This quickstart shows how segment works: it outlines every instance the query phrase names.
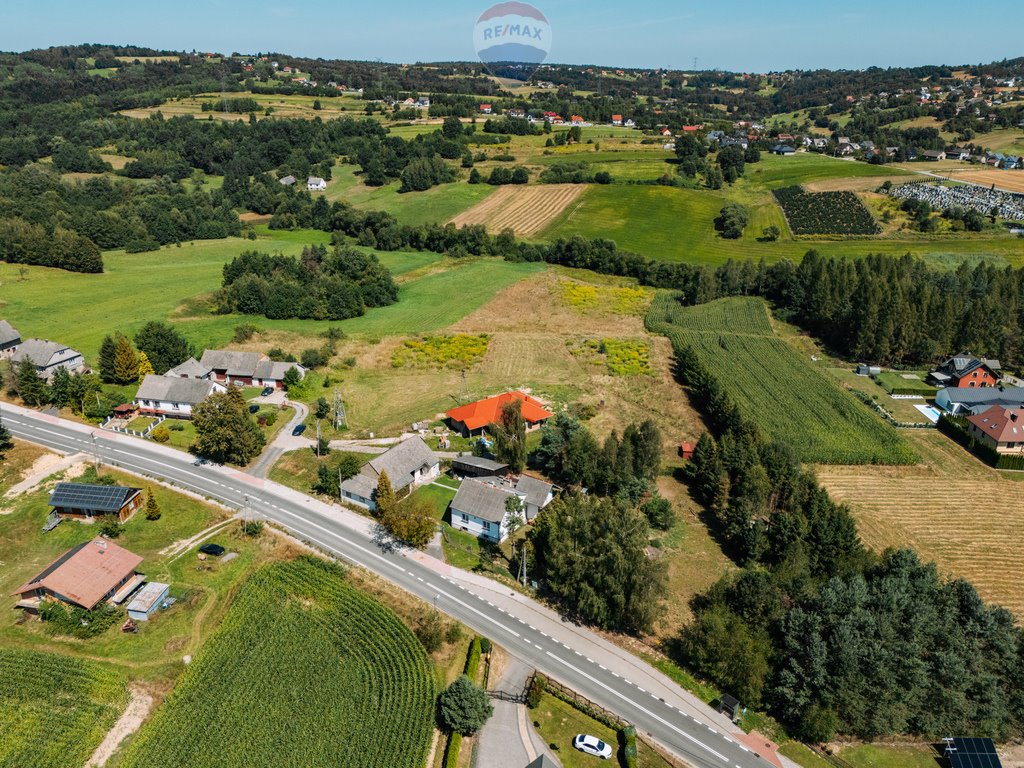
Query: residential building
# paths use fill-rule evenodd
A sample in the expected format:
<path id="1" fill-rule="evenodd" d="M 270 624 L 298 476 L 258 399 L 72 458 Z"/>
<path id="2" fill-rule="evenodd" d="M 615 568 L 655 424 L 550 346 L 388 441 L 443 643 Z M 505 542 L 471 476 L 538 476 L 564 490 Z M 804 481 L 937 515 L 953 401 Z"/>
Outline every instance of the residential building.
<path id="1" fill-rule="evenodd" d="M 191 419 L 194 407 L 216 392 L 225 392 L 226 388 L 223 384 L 207 379 L 194 379 L 163 375 L 149 374 L 144 379 L 133 401 L 143 415 L 161 415 L 173 418 Z"/>
<path id="2" fill-rule="evenodd" d="M 1008 408 L 993 404 L 985 410 L 967 417 L 969 435 L 999 453 L 1016 454 L 1024 454 L 1024 408 Z"/>
<path id="3" fill-rule="evenodd" d="M 381 474 L 386 473 L 396 494 L 413 489 L 438 477 L 440 473 L 440 464 L 436 456 L 420 437 L 411 437 L 371 460 L 363 466 L 359 474 L 341 483 L 341 495 L 345 500 L 372 511 L 377 508 L 374 497 Z"/>
<path id="4" fill-rule="evenodd" d="M 327 187 L 327 182 L 322 178 L 314 176 L 310 176 L 307 180 L 307 191 L 324 191 Z"/>
<path id="5" fill-rule="evenodd" d="M 946 159 L 946 153 L 942 150 L 926 150 L 920 154 L 924 160 L 934 162 L 944 160 Z"/>
<path id="6" fill-rule="evenodd" d="M 999 387 L 963 388 L 947 387 L 938 391 L 935 400 L 937 406 L 947 412 L 954 415 L 961 415 L 967 413 L 979 413 L 994 405 L 1009 408 L 1017 408 L 1024 407 L 1024 387 Z"/>
<path id="7" fill-rule="evenodd" d="M 10 356 L 11 362 L 19 364 L 27 360 L 35 366 L 38 376 L 50 380 L 58 368 L 64 368 L 71 372 L 80 371 L 84 366 L 84 360 L 81 353 L 65 345 L 53 341 L 37 339 L 28 339 L 21 343 Z"/>
<path id="8" fill-rule="evenodd" d="M 5 320 L 0 320 L 0 357 L 11 357 L 17 350 L 22 341 L 19 332 Z"/>
<path id="9" fill-rule="evenodd" d="M 168 370 L 164 375 L 171 377 L 195 379 L 209 379 L 212 375 L 212 370 L 204 366 L 193 357 L 190 358 L 177 366 Z"/>
<path id="10" fill-rule="evenodd" d="M 126 607 L 128 617 L 134 621 L 148 621 L 149 617 L 160 608 L 169 595 L 169 584 L 157 582 L 148 582 L 140 589 Z"/>
<path id="11" fill-rule="evenodd" d="M 56 600 L 90 611 L 105 599 L 121 603 L 145 578 L 136 571 L 143 558 L 101 537 L 97 538 L 70 549 L 48 565 L 43 570 L 12 593 L 20 598 L 17 607 L 36 612 L 42 600 Z"/>
<path id="12" fill-rule="evenodd" d="M 520 391 L 506 393 L 454 408 L 445 413 L 452 429 L 467 437 L 480 434 L 491 424 L 497 422 L 504 406 L 516 400 L 521 402 L 521 413 L 528 430 L 539 427 L 554 415 L 537 400 Z"/>
<path id="13" fill-rule="evenodd" d="M 531 521 L 554 499 L 555 486 L 540 479 L 522 473 L 513 485 L 516 492 L 523 495 L 524 509 L 525 516 L 527 521 Z"/>
<path id="14" fill-rule="evenodd" d="M 927 381 L 934 386 L 976 388 L 992 387 L 996 385 L 1000 378 L 1001 365 L 998 360 L 984 359 L 973 356 L 966 352 L 947 359 L 928 374 Z"/>
<path id="15" fill-rule="evenodd" d="M 612 114 L 611 121 L 612 125 L 619 126 L 623 125 L 623 119 L 622 115 L 616 115 Z"/>
<path id="16" fill-rule="evenodd" d="M 771 149 L 771 153 L 776 155 L 785 156 L 791 155 L 795 153 L 795 149 L 790 146 L 781 144 L 775 146 Z"/>
<path id="17" fill-rule="evenodd" d="M 63 519 L 72 519 L 89 521 L 95 518 L 116 515 L 120 522 L 125 522 L 144 504 L 140 488 L 89 484 L 70 482 L 59 482 L 52 491 L 48 504 L 53 508 L 52 512 Z"/>
<path id="18" fill-rule="evenodd" d="M 483 114 L 492 114 L 493 109 L 492 108 L 492 104 L 488 103 L 483 103 L 479 105 L 479 111 Z"/>
<path id="19" fill-rule="evenodd" d="M 507 505 L 510 498 L 516 498 L 525 503 L 526 494 L 504 485 L 475 479 L 467 479 L 461 485 L 450 505 L 450 518 L 453 527 L 471 533 L 479 538 L 484 538 L 499 543 L 507 538 L 509 513 Z"/>

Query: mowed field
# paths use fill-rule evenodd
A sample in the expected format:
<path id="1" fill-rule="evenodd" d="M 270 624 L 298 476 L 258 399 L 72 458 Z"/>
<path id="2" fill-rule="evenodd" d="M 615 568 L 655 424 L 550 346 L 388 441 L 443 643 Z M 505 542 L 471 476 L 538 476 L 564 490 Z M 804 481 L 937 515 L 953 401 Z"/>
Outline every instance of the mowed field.
<path id="1" fill-rule="evenodd" d="M 588 186 L 579 184 L 552 184 L 548 185 L 527 186 L 511 185 L 502 187 L 483 202 L 451 219 L 456 226 L 483 224 L 492 232 L 497 233 L 509 228 L 518 236 L 531 236 L 541 231 L 565 211 L 573 208 L 575 202 Z"/>
<path id="2" fill-rule="evenodd" d="M 1019 620 L 1024 620 L 1024 561 L 1020 556 L 1021 533 L 1024 529 L 1024 483 L 1020 473 L 1002 473 L 987 467 L 936 430 L 909 430 L 904 433 L 923 461 L 915 467 L 816 467 L 819 480 L 835 499 L 847 503 L 857 518 L 860 535 L 867 545 L 878 550 L 897 545 L 912 545 L 925 559 L 934 560 L 944 572 L 970 579 L 984 598 L 1009 608 Z"/>
<path id="3" fill-rule="evenodd" d="M 943 174 L 956 181 L 969 182 L 986 186 L 994 186 L 998 189 L 1024 194 L 1024 172 L 989 168 L 981 169 L 966 165 L 963 170 L 957 169 L 945 171 Z"/>
<path id="4" fill-rule="evenodd" d="M 386 606 L 347 583 L 342 569 L 310 556 L 292 562 L 275 564 L 258 571 L 242 587 L 220 628 L 179 680 L 170 696 L 128 749 L 121 766 L 293 766 L 338 764 L 339 754 L 351 768 L 419 768 L 424 764 L 433 728 L 435 708 L 435 681 L 430 662 L 417 638 Z"/>

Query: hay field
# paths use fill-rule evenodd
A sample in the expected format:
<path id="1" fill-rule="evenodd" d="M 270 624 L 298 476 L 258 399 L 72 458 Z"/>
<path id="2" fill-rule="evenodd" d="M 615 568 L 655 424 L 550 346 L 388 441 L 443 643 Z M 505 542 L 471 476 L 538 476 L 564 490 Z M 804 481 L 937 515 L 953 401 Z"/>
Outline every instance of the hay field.
<path id="1" fill-rule="evenodd" d="M 489 231 L 496 233 L 510 227 L 517 236 L 528 236 L 538 233 L 552 222 L 580 196 L 587 186 L 580 184 L 552 184 L 536 186 L 504 186 L 481 203 L 451 219 L 451 223 L 459 227 L 469 224 L 485 224 Z"/>
<path id="2" fill-rule="evenodd" d="M 818 479 L 836 500 L 848 503 L 857 520 L 859 532 L 866 545 L 879 550 L 888 546 L 911 545 L 926 559 L 935 560 L 943 571 L 969 579 L 985 599 L 1004 606 L 1024 620 L 1024 562 L 1019 555 L 1019 543 L 1024 524 L 1024 483 L 985 466 L 936 430 L 902 432 L 922 458 L 922 463 L 913 467 L 892 467 L 818 466 Z"/>
<path id="3" fill-rule="evenodd" d="M 1024 193 L 1024 171 L 1002 170 L 990 168 L 978 169 L 969 166 L 961 170 L 946 171 L 945 175 L 956 181 L 963 181 L 988 186 L 994 185 L 996 188 L 1011 192 Z"/>

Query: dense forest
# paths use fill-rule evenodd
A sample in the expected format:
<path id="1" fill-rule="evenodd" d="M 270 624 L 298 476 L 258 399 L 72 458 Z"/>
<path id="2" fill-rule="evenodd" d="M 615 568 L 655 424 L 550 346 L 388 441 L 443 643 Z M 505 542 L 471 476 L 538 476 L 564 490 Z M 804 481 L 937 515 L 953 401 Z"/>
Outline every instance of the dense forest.
<path id="1" fill-rule="evenodd" d="M 696 620 L 684 629 L 673 651 L 682 662 L 708 676 L 749 705 L 764 705 L 805 741 L 828 741 L 838 732 L 868 739 L 887 734 L 914 734 L 934 739 L 952 733 L 983 733 L 1001 738 L 1019 735 L 1024 727 L 1024 634 L 1006 609 L 986 605 L 967 581 L 940 576 L 934 564 L 923 564 L 912 550 L 889 550 L 879 556 L 863 547 L 849 509 L 834 502 L 787 446 L 767 440 L 755 424 L 743 418 L 712 372 L 704 368 L 673 325 L 674 310 L 683 304 L 668 296 L 658 297 L 647 320 L 650 328 L 670 337 L 678 362 L 678 375 L 713 430 L 700 438 L 686 472 L 695 496 L 710 512 L 712 529 L 741 568 L 694 601 Z"/>
<path id="2" fill-rule="evenodd" d="M 263 315 L 270 319 L 296 318 L 326 320 L 340 320 L 360 316 L 369 308 L 385 306 L 397 301 L 398 289 L 390 273 L 374 255 L 354 248 L 336 246 L 330 253 L 325 246 L 306 246 L 299 257 L 273 256 L 253 251 L 246 251 L 223 267 L 223 288 L 219 295 L 220 311 Z"/>

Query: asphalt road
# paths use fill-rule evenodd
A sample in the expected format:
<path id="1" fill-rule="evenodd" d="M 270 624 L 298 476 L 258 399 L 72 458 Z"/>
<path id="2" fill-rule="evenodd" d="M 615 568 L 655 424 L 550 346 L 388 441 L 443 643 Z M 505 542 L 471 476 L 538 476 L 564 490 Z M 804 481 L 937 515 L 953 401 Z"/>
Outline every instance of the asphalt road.
<path id="1" fill-rule="evenodd" d="M 424 554 L 390 546 L 371 521 L 273 483 L 228 468 L 210 465 L 195 466 L 190 455 L 154 443 L 96 429 L 4 404 L 2 421 L 16 437 L 62 452 L 96 454 L 103 463 L 161 480 L 227 505 L 252 512 L 287 529 L 290 533 L 326 552 L 371 571 L 415 595 L 507 649 L 513 655 L 630 722 L 662 746 L 697 768 L 764 768 L 770 765 L 731 737 L 729 723 L 645 663 L 584 628 L 565 621 L 546 608 L 483 577 L 454 569 Z"/>

